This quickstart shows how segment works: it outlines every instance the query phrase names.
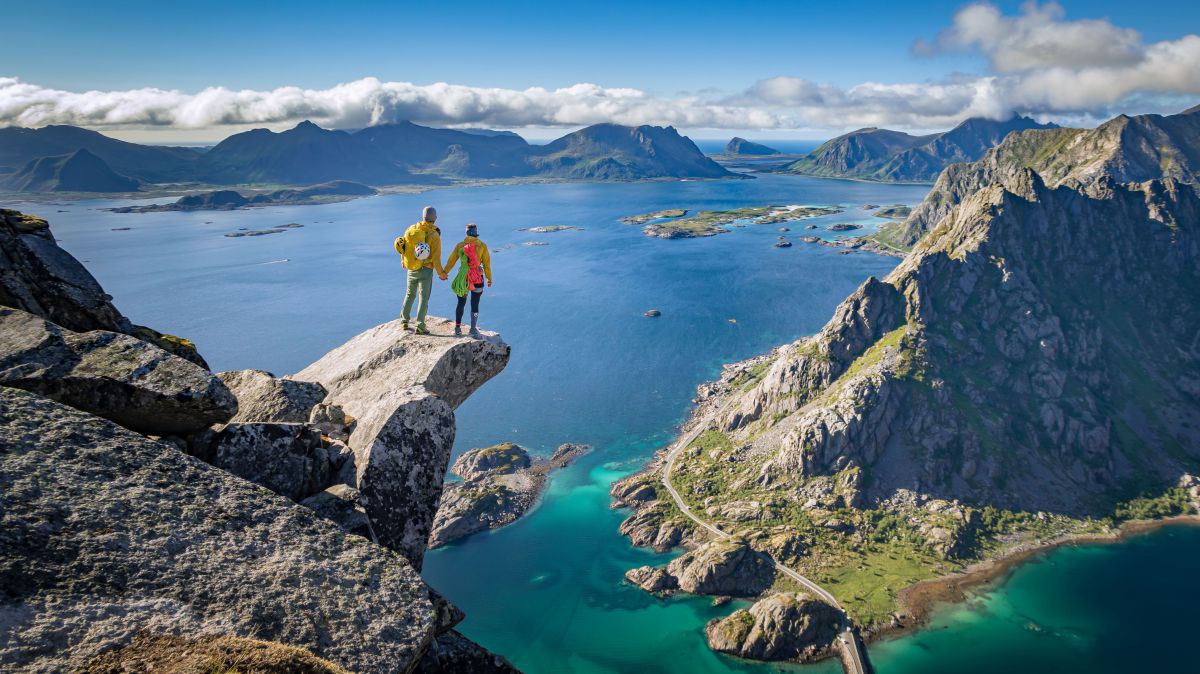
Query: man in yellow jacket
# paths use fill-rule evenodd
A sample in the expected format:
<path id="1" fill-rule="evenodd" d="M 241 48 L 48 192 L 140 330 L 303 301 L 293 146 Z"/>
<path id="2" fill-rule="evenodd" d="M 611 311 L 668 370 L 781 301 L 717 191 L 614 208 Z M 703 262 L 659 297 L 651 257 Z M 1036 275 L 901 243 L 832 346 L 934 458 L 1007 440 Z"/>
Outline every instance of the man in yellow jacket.
<path id="1" fill-rule="evenodd" d="M 407 284 L 402 313 L 402 328 L 408 330 L 412 304 L 420 291 L 415 334 L 429 334 L 425 323 L 435 272 L 444 280 L 445 274 L 441 261 L 440 231 L 435 224 L 437 217 L 436 210 L 430 205 L 423 209 L 421 221 L 410 226 L 402 237 L 396 239 L 395 246 L 402 256 L 403 265 L 407 272 Z"/>

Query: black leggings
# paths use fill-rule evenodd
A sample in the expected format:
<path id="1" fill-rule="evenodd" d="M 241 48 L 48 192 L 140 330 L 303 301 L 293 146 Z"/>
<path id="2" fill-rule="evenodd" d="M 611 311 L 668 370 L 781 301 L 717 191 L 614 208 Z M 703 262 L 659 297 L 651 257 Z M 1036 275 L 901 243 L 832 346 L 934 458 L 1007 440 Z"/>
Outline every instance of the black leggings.
<path id="1" fill-rule="evenodd" d="M 483 290 L 473 291 L 468 293 L 471 299 L 471 309 L 473 315 L 479 313 L 479 305 Z M 456 319 L 456 323 L 461 324 L 467 298 L 464 294 L 464 296 L 457 297 L 457 303 L 455 315 Z"/>

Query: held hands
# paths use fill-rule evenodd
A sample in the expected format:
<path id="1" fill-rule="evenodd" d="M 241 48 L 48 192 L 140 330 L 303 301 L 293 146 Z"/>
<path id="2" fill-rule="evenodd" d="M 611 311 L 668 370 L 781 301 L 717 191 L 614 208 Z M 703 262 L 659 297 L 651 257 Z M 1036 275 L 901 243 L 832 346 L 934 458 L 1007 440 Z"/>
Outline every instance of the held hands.
<path id="1" fill-rule="evenodd" d="M 492 282 L 489 278 L 489 280 L 487 280 L 487 287 L 491 287 L 492 286 Z"/>
<path id="2" fill-rule="evenodd" d="M 448 279 L 448 275 L 445 273 L 440 273 L 439 276 L 440 280 L 445 281 Z"/>

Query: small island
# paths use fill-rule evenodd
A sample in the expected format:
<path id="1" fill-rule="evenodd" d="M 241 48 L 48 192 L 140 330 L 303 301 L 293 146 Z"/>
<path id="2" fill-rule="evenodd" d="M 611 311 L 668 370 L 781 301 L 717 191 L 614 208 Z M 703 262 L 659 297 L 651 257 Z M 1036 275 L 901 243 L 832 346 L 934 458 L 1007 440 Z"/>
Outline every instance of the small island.
<path id="1" fill-rule="evenodd" d="M 836 232 L 843 231 L 852 231 L 862 229 L 862 225 L 851 223 L 840 223 L 829 226 L 827 230 Z"/>
<path id="2" fill-rule="evenodd" d="M 625 224 L 636 225 L 641 225 L 654 220 L 670 218 L 679 218 L 684 216 L 688 213 L 688 209 L 665 209 L 650 213 L 644 214 L 621 217 L 619 221 Z"/>
<path id="3" fill-rule="evenodd" d="M 221 190 L 184 196 L 172 203 L 112 208 L 107 210 L 118 213 L 136 213 L 217 210 L 233 210 L 274 205 L 310 205 L 340 202 L 360 197 L 379 194 L 374 188 L 350 181 L 335 181 L 298 189 L 285 189 L 248 195 L 234 190 Z"/>
<path id="4" fill-rule="evenodd" d="M 438 510 L 433 523 L 428 546 L 432 549 L 481 531 L 501 527 L 516 521 L 531 508 L 544 489 L 549 472 L 563 468 L 590 449 L 587 445 L 563 444 L 547 459 L 532 459 L 527 450 L 514 443 L 509 442 L 485 448 L 472 449 L 460 456 L 450 469 L 463 480 L 445 483 Z"/>
<path id="5" fill-rule="evenodd" d="M 913 210 L 909 207 L 902 204 L 897 204 L 875 211 L 872 215 L 876 217 L 898 220 L 905 220 Z"/>
<path id="6" fill-rule="evenodd" d="M 546 226 L 539 226 L 524 228 L 520 228 L 515 231 L 518 231 L 537 233 L 552 233 L 573 230 L 582 230 L 582 228 L 570 225 L 550 225 Z"/>
<path id="7" fill-rule="evenodd" d="M 646 235 L 659 238 L 690 238 L 711 236 L 729 231 L 728 226 L 738 227 L 747 224 L 778 224 L 792 222 L 807 218 L 840 213 L 840 209 L 829 207 L 797 206 L 777 206 L 767 205 L 712 211 L 703 211 L 690 217 L 646 224 L 643 230 Z"/>
<path id="8" fill-rule="evenodd" d="M 224 234 L 225 237 L 230 238 L 251 237 L 282 233 L 289 230 L 303 227 L 303 225 L 296 223 L 288 223 L 288 224 L 266 229 L 252 230 L 243 228 L 237 231 Z"/>

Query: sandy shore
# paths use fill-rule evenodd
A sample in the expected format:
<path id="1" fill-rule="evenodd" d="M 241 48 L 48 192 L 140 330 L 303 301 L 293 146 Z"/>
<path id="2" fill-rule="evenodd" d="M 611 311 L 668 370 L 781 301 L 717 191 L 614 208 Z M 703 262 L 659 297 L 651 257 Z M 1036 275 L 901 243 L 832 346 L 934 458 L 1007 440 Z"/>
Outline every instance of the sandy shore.
<path id="1" fill-rule="evenodd" d="M 973 594 L 992 588 L 1009 576 L 1016 567 L 1032 559 L 1064 546 L 1113 544 L 1168 526 L 1200 526 L 1200 515 L 1182 515 L 1158 520 L 1140 520 L 1123 523 L 1114 533 L 1066 536 L 1046 542 L 1022 544 L 1003 551 L 999 556 L 979 562 L 959 572 L 946 576 L 919 582 L 902 590 L 897 597 L 906 616 L 899 624 L 877 627 L 863 633 L 863 639 L 869 643 L 880 639 L 896 637 L 916 630 L 925 625 L 937 609 L 949 603 L 960 603 Z"/>

